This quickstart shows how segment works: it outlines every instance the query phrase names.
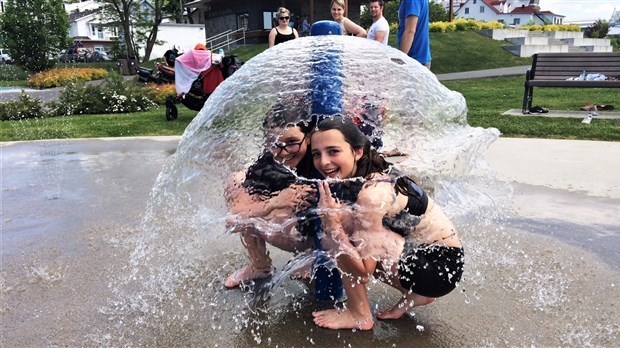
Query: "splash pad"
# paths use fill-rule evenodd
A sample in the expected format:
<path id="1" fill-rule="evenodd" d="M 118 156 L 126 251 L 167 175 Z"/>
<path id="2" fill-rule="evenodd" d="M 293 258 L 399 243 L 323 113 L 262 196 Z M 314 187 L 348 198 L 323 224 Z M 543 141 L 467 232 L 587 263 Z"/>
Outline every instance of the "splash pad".
<path id="1" fill-rule="evenodd" d="M 617 338 L 618 309 L 613 305 L 618 275 L 588 253 L 551 238 L 535 236 L 506 225 L 508 186 L 494 183 L 481 153 L 498 136 L 492 131 L 467 127 L 463 97 L 442 87 L 431 74 L 419 67 L 410 67 L 397 51 L 382 52 L 363 40 L 336 37 L 317 44 L 311 37 L 267 51 L 254 59 L 222 86 L 188 129 L 171 158 L 166 158 L 176 144 L 154 153 L 121 149 L 119 156 L 94 148 L 90 156 L 81 156 L 77 146 L 70 142 L 40 146 L 31 179 L 47 190 L 45 211 L 56 219 L 66 216 L 85 216 L 98 221 L 95 226 L 74 221 L 52 225 L 55 232 L 38 243 L 25 237 L 6 239 L 21 230 L 36 231 L 35 216 L 21 222 L 16 229 L 4 230 L 3 266 L 3 333 L 11 345 L 22 346 L 52 344 L 192 346 L 400 346 L 421 345 L 459 346 L 502 345 L 611 345 Z M 378 323 L 372 332 L 330 331 L 315 328 L 309 313 L 318 306 L 307 286 L 294 281 L 283 281 L 266 302 L 252 305 L 251 293 L 224 290 L 221 283 L 227 274 L 244 263 L 239 238 L 225 234 L 222 183 L 229 173 L 246 168 L 260 152 L 262 144 L 261 124 L 266 112 L 282 93 L 302 94 L 309 89 L 304 78 L 283 80 L 284 76 L 312 74 L 304 68 L 316 61 L 315 51 L 340 45 L 343 59 L 344 112 L 364 101 L 385 107 L 384 147 L 396 146 L 413 156 L 401 164 L 403 170 L 422 178 L 458 224 L 467 253 L 464 281 L 454 293 L 430 306 L 414 310 L 412 318 Z M 54 202 L 80 201 L 72 187 L 86 187 L 100 213 L 72 211 L 54 211 Z M 373 310 L 393 303 L 398 294 L 379 284 L 373 284 L 369 292 Z M 146 201 L 146 179 L 154 180 L 156 171 L 148 164 L 164 166 L 149 197 L 146 213 L 141 217 L 140 195 Z M 17 194 L 26 192 L 17 179 L 3 183 L 3 196 L 18 202 Z M 60 183 L 50 178 L 69 173 L 93 179 Z M 272 250 L 273 264 L 282 269 L 291 255 Z M 20 163 L 6 147 L 3 168 Z M 116 174 L 110 169 L 131 158 L 135 160 Z M 411 85 L 398 84 L 407 69 L 411 70 Z M 80 164 L 81 172 L 73 173 L 72 165 Z M 150 170 L 135 170 L 136 162 Z M 384 62 L 395 67 L 382 70 Z M 283 68 L 280 59 L 290 63 Z"/>

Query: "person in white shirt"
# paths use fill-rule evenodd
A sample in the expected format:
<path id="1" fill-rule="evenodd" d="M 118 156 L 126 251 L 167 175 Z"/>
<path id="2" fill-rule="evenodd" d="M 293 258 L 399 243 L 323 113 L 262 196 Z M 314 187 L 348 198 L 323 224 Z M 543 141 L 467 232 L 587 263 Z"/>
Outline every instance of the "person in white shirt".
<path id="1" fill-rule="evenodd" d="M 369 29 L 367 33 L 367 38 L 371 40 L 375 40 L 382 43 L 387 45 L 388 41 L 389 31 L 389 24 L 383 15 L 384 4 L 384 0 L 370 0 L 369 3 L 370 14 L 373 20 L 373 23 Z"/>

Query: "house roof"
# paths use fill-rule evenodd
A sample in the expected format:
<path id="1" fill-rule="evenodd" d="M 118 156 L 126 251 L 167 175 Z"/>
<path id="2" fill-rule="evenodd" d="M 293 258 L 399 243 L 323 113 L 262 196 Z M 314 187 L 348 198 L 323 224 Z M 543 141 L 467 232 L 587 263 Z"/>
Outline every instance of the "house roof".
<path id="1" fill-rule="evenodd" d="M 501 13 L 498 9 L 494 7 L 494 5 L 498 5 L 506 1 L 490 0 L 482 0 L 483 3 L 493 11 L 497 14 L 501 14 Z M 462 3 L 460 8 L 455 11 L 458 12 L 466 6 L 464 5 L 470 4 L 470 0 L 468 0 L 464 3 Z"/>
<path id="2" fill-rule="evenodd" d="M 495 5 L 499 5 L 506 1 L 488 0 L 483 0 L 483 3 L 493 10 L 496 13 L 501 13 L 496 7 L 495 9 Z"/>
<path id="3" fill-rule="evenodd" d="M 560 17 L 565 17 L 563 16 L 554 14 L 553 12 L 549 11 L 541 11 L 537 8 L 533 7 L 519 7 L 510 12 L 512 13 L 510 14 L 533 14 L 546 15 L 550 15 Z"/>
<path id="4" fill-rule="evenodd" d="M 73 22 L 81 18 L 100 12 L 100 10 L 98 9 L 90 9 L 92 10 L 88 10 L 80 12 L 73 12 L 69 14 L 69 21 L 72 22 Z"/>

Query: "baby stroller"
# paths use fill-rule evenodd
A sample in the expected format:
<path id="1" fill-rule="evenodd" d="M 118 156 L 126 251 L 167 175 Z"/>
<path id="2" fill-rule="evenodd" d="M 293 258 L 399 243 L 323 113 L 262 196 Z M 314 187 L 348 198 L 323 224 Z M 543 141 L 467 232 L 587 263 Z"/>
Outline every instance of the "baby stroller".
<path id="1" fill-rule="evenodd" d="M 168 121 L 175 120 L 179 114 L 175 104 L 181 103 L 191 110 L 200 111 L 208 98 L 222 81 L 240 68 L 243 63 L 235 56 L 219 57 L 219 55 L 212 55 L 211 52 L 205 49 L 194 49 L 185 53 L 176 60 L 175 70 L 176 74 L 175 84 L 177 95 L 176 97 L 168 97 L 166 100 L 166 118 Z M 216 64 L 212 61 L 212 57 L 222 61 Z"/>

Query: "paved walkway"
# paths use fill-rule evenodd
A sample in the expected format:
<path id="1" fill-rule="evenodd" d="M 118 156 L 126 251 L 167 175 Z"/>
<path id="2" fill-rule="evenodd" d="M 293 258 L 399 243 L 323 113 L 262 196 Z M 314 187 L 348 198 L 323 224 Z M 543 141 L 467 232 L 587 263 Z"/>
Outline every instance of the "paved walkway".
<path id="1" fill-rule="evenodd" d="M 484 78 L 506 76 L 521 76 L 525 77 L 525 73 L 532 65 L 526 65 L 524 66 L 520 66 L 501 68 L 482 70 L 452 73 L 440 74 L 436 75 L 439 81 L 443 81 L 469 79 Z"/>

